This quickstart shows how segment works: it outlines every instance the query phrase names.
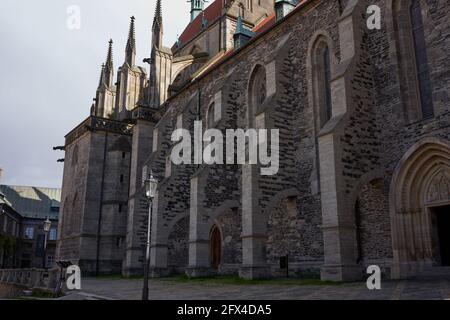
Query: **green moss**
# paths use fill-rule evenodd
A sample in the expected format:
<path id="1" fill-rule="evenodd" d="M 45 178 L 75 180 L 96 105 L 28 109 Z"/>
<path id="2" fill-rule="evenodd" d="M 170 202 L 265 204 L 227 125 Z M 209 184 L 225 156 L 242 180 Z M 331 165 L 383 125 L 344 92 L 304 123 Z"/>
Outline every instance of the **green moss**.
<path id="1" fill-rule="evenodd" d="M 143 280 L 143 276 L 134 276 L 126 277 L 119 274 L 115 274 L 117 275 L 100 275 L 95 277 L 96 279 L 113 280 Z"/>
<path id="2" fill-rule="evenodd" d="M 309 285 L 318 286 L 336 286 L 342 284 L 338 282 L 328 282 L 317 279 L 304 277 L 300 278 L 267 279 L 261 280 L 246 280 L 234 275 L 214 276 L 209 277 L 191 278 L 185 275 L 176 276 L 165 278 L 158 278 L 157 281 L 166 281 L 191 284 L 218 285 L 280 285 L 303 286 Z M 103 275 L 96 277 L 96 279 L 111 280 L 129 280 L 144 281 L 142 276 L 125 277 L 121 275 Z"/>
<path id="3" fill-rule="evenodd" d="M 43 299 L 50 299 L 54 298 L 54 297 L 52 292 L 48 290 L 34 289 L 32 294 L 32 298 Z"/>
<path id="4" fill-rule="evenodd" d="M 303 285 L 301 286 L 310 285 L 318 285 L 322 286 L 327 285 L 339 285 L 342 283 L 330 282 L 322 281 L 318 279 L 290 278 L 282 279 L 251 280 L 247 280 L 240 278 L 237 276 L 217 276 L 197 278 L 190 278 L 184 275 L 170 278 L 166 278 L 165 280 L 178 282 L 181 283 L 206 284 L 219 285 L 289 285 L 296 286 Z"/>

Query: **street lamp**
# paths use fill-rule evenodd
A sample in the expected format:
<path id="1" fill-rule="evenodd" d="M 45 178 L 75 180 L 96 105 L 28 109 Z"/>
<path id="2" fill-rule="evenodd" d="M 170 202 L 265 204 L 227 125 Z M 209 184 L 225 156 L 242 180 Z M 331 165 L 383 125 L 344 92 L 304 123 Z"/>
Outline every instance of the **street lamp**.
<path id="1" fill-rule="evenodd" d="M 46 258 L 47 240 L 48 233 L 49 231 L 51 226 L 51 222 L 48 217 L 47 218 L 44 222 L 43 226 L 44 234 L 44 239 L 43 258 L 43 266 L 42 264 L 43 269 L 46 269 Z"/>
<path id="2" fill-rule="evenodd" d="M 149 204 L 148 221 L 147 238 L 146 247 L 146 254 L 144 268 L 144 282 L 142 296 L 142 300 L 148 300 L 149 289 L 148 286 L 149 275 L 150 261 L 150 245 L 151 239 L 152 217 L 152 208 L 153 200 L 156 194 L 156 190 L 158 185 L 158 182 L 153 175 L 151 171 L 146 177 L 144 181 L 145 195 L 147 199 Z"/>

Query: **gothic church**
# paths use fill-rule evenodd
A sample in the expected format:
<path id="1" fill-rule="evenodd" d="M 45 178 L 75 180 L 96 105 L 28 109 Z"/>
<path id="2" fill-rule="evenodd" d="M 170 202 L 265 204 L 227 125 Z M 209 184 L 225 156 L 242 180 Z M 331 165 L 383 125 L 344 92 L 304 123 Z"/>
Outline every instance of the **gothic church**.
<path id="1" fill-rule="evenodd" d="M 136 62 L 135 22 L 132 18 L 123 62 L 115 73 L 111 40 L 89 117 L 66 135 L 62 203 L 56 259 L 70 260 L 79 265 L 84 274 L 121 274 L 128 276 L 142 275 L 149 210 L 142 183 L 143 177 L 151 170 L 159 182 L 156 196 L 152 203 L 151 230 L 151 275 L 157 277 L 183 273 L 195 277 L 217 274 L 238 274 L 245 279 L 292 276 L 315 277 L 332 281 L 362 280 L 369 265 L 379 265 L 385 277 L 395 279 L 447 272 L 450 265 L 450 42 L 450 3 L 446 0 L 241 0 L 191 1 L 191 20 L 170 49 L 163 45 L 163 6 L 170 3 L 157 0 L 152 30 L 152 47 L 147 70 Z M 261 176 L 257 165 L 175 165 L 170 161 L 172 132 L 177 128 L 192 130 L 199 119 L 204 127 L 220 130 L 258 128 L 280 130 L 280 167 L 276 176 Z M 371 4 L 381 8 L 381 29 L 368 28 L 368 8 Z"/>

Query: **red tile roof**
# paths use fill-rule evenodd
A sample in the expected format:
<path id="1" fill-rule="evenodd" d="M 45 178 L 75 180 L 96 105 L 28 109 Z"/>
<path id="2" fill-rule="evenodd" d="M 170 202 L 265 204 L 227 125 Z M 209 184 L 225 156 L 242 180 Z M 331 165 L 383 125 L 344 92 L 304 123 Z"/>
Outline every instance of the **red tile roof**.
<path id="1" fill-rule="evenodd" d="M 274 12 L 265 19 L 255 26 L 252 30 L 257 35 L 263 33 L 267 30 L 271 28 L 276 22 L 276 13 Z M 300 0 L 298 4 L 295 6 L 294 10 L 300 7 L 307 2 L 309 1 L 307 0 Z"/>
<path id="2" fill-rule="evenodd" d="M 209 24 L 213 22 L 220 17 L 224 4 L 225 0 L 216 0 L 208 6 L 203 12 L 203 14 L 199 14 L 192 22 L 190 22 L 183 32 L 179 37 L 180 42 L 182 47 L 196 36 L 202 32 L 202 17 L 203 15 Z"/>
<path id="3" fill-rule="evenodd" d="M 252 30 L 255 34 L 257 36 L 267 31 L 273 27 L 276 23 L 276 13 L 273 13 L 257 24 Z M 224 52 L 222 56 L 205 67 L 205 69 L 200 72 L 199 75 L 205 74 L 212 70 L 218 66 L 224 61 L 231 56 L 236 52 L 235 48 L 231 48 Z M 301 0 L 296 6 L 293 11 L 298 9 L 311 0 Z M 217 0 L 214 2 L 224 2 L 228 0 Z M 201 16 L 200 19 L 201 21 Z"/>
<path id="4" fill-rule="evenodd" d="M 182 47 L 196 36 L 202 32 L 202 17 L 203 15 L 209 24 L 213 22 L 219 18 L 225 5 L 229 0 L 216 0 L 208 6 L 203 12 L 203 14 L 199 14 L 192 22 L 190 22 L 183 32 L 179 37 L 180 42 Z M 265 19 L 256 26 L 254 27 L 252 31 L 259 34 L 264 32 L 271 27 L 276 23 L 276 17 L 275 13 L 273 13 Z M 300 0 L 296 6 L 297 8 L 309 1 L 310 0 Z M 176 47 L 172 48 L 176 50 Z"/>
<path id="5" fill-rule="evenodd" d="M 205 65 L 203 70 L 200 70 L 198 74 L 193 78 L 201 78 L 230 58 L 237 52 L 234 48 L 231 48 L 225 52 L 223 52 L 221 56 L 217 56 L 217 59 L 212 59 L 209 64 Z M 274 26 L 277 22 L 275 12 L 269 16 L 256 25 L 252 30 L 256 34 L 254 38 L 258 38 L 258 36 L 266 32 Z M 290 15 L 301 8 L 304 5 L 308 4 L 311 0 L 301 0 L 290 14 Z M 183 34 L 186 34 L 186 38 L 190 40 L 197 34 L 195 34 L 189 39 L 187 31 L 190 26 L 189 24 Z M 211 6 L 219 1 L 222 9 L 222 3 L 230 0 L 216 0 Z M 221 16 L 220 15 L 220 9 L 218 14 L 217 17 Z M 191 30 L 196 30 L 193 26 Z M 191 24 L 195 23 L 195 20 L 191 23 Z M 170 97 L 169 100 L 170 100 L 174 97 Z"/>
<path id="6" fill-rule="evenodd" d="M 275 24 L 276 20 L 275 12 L 269 16 L 256 25 L 252 30 L 256 35 L 258 35 L 269 29 Z M 228 57 L 232 55 L 236 49 L 232 48 L 228 50 L 219 58 L 219 59 L 213 62 L 213 63 L 206 67 L 207 68 L 200 73 L 202 74 L 208 72 L 208 71 L 213 69 L 217 66 Z"/>
<path id="7" fill-rule="evenodd" d="M 276 20 L 276 15 L 277 14 L 273 13 L 270 15 L 258 24 L 252 29 L 252 32 L 258 34 L 262 33 L 273 26 L 275 24 Z"/>

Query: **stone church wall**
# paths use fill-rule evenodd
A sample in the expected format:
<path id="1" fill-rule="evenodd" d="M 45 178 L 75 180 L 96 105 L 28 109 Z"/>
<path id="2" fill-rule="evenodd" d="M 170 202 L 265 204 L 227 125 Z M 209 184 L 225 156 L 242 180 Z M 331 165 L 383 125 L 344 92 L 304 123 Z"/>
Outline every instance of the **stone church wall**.
<path id="1" fill-rule="evenodd" d="M 389 212 L 389 198 L 388 200 L 389 185 L 385 184 L 383 179 L 376 179 L 367 184 L 360 190 L 360 194 L 356 204 L 356 220 L 358 248 L 358 262 L 365 268 L 371 265 L 377 265 L 381 267 L 385 273 L 389 273 L 390 266 L 393 255 L 391 233 L 391 224 Z"/>
<path id="2" fill-rule="evenodd" d="M 288 255 L 291 273 L 297 275 L 318 275 L 327 255 L 342 265 L 351 264 L 358 276 L 368 264 L 380 264 L 388 276 L 394 256 L 391 219 L 392 197 L 389 193 L 394 172 L 405 153 L 422 139 L 431 137 L 448 142 L 450 117 L 449 93 L 450 75 L 448 52 L 450 48 L 449 25 L 450 6 L 446 0 L 421 0 L 435 114 L 435 118 L 411 122 L 406 121 L 405 111 L 410 105 L 402 99 L 399 50 L 401 38 L 395 33 L 395 9 L 399 0 L 360 1 L 353 11 L 341 20 L 342 8 L 357 1 L 343 1 L 313 1 L 260 38 L 256 39 L 192 84 L 170 98 L 164 105 L 164 114 L 157 124 L 144 129 L 154 131 L 154 150 L 139 166 L 144 162 L 160 182 L 154 205 L 154 218 L 152 228 L 153 262 L 155 269 L 165 268 L 166 272 L 179 273 L 198 264 L 210 262 L 208 243 L 211 229 L 215 226 L 220 230 L 222 238 L 222 258 L 218 273 L 236 273 L 245 261 L 245 255 L 257 254 L 269 267 L 273 275 L 283 275 L 279 259 Z M 210 107 L 213 102 L 221 119 L 213 125 L 224 133 L 226 129 L 247 128 L 249 123 L 248 113 L 258 118 L 258 124 L 267 129 L 280 129 L 280 168 L 276 176 L 263 176 L 258 173 L 255 180 L 245 181 L 244 165 L 173 165 L 169 158 L 174 144 L 170 139 L 175 128 L 187 128 L 193 138 L 194 120 L 202 120 L 203 128 L 207 128 Z M 81 261 L 90 272 L 95 264 L 96 246 L 95 238 L 100 201 L 104 132 L 88 132 L 66 146 L 61 228 L 59 256 Z M 119 238 L 125 234 L 127 210 L 140 212 L 127 231 L 136 234 L 129 246 L 140 247 L 146 240 L 148 203 L 141 195 L 128 202 L 127 183 L 117 183 L 117 177 L 122 175 L 125 182 L 137 172 L 131 173 L 129 153 L 123 158 L 121 149 L 108 153 L 105 179 L 101 253 L 101 263 L 110 273 L 118 270 L 123 251 Z M 318 113 L 312 87 L 314 69 L 311 48 L 318 37 L 324 37 L 330 48 L 332 69 L 333 113 L 337 112 L 323 128 L 318 128 Z M 252 80 L 256 69 L 265 71 L 266 101 L 252 110 Z M 364 9 L 370 4 L 378 4 L 382 9 L 382 30 L 367 30 Z M 74 194 L 79 194 L 80 220 L 83 237 L 79 238 L 70 222 L 73 198 Z M 243 194 L 250 188 L 258 209 L 253 212 L 245 211 Z M 260 238 L 262 253 L 255 249 L 254 243 L 247 247 L 242 239 Z M 322 185 L 329 177 L 322 173 L 323 169 L 332 173 L 336 185 Z M 112 133 L 108 148 L 124 137 Z M 79 149 L 77 166 L 72 166 L 75 147 Z M 349 20 L 355 29 L 343 28 Z M 350 275 L 340 270 L 342 278 Z M 137 255 L 133 259 L 142 261 L 142 256 Z M 345 90 L 346 102 L 341 96 Z M 198 184 L 191 183 L 194 176 Z M 254 230 L 245 230 L 250 225 Z"/>
<path id="3" fill-rule="evenodd" d="M 111 132 L 86 130 L 83 134 L 72 141 L 66 147 L 66 153 L 63 188 L 62 193 L 63 203 L 59 247 L 57 259 L 62 260 L 69 260 L 80 265 L 84 273 L 93 275 L 97 270 L 97 239 L 100 209 L 101 213 L 99 268 L 99 273 L 121 273 L 122 262 L 124 255 L 124 243 L 126 231 L 126 225 L 131 146 L 129 136 Z M 96 121 L 88 118 L 91 124 Z"/>
<path id="4" fill-rule="evenodd" d="M 423 19 L 430 72 L 430 80 L 432 84 L 435 119 L 426 120 L 415 123 L 407 124 L 405 120 L 404 106 L 402 105 L 399 75 L 392 70 L 398 70 L 399 66 L 397 45 L 399 45 L 394 32 L 391 17 L 394 13 L 390 7 L 394 1 L 376 1 L 381 6 L 386 9 L 387 18 L 383 20 L 382 32 L 371 33 L 370 42 L 370 52 L 372 57 L 373 73 L 377 98 L 377 104 L 375 108 L 377 120 L 380 125 L 381 159 L 381 165 L 386 168 L 387 180 L 391 179 L 389 174 L 394 170 L 400 159 L 418 140 L 428 136 L 433 136 L 441 139 L 448 140 L 448 125 L 450 117 L 449 95 L 448 90 L 450 83 L 450 69 L 445 67 L 450 63 L 450 59 L 446 53 L 450 49 L 449 28 L 448 16 L 450 15 L 450 8 L 446 0 L 433 0 L 421 1 L 423 9 Z"/>
<path id="5" fill-rule="evenodd" d="M 188 266 L 188 257 L 189 223 L 189 217 L 184 217 L 177 222 L 171 231 L 168 238 L 168 267 L 171 271 L 171 273 L 184 273 L 185 268 Z"/>
<path id="6" fill-rule="evenodd" d="M 269 223 L 270 208 L 284 199 L 278 199 L 284 190 L 291 189 L 297 190 L 295 220 L 300 230 L 289 235 L 289 241 L 295 248 L 291 254 L 291 259 L 301 269 L 318 268 L 322 262 L 321 215 L 317 183 L 318 175 L 317 170 L 312 107 L 308 104 L 308 81 L 304 76 L 307 66 L 308 43 L 318 29 L 323 29 L 333 36 L 335 54 L 339 55 L 338 37 L 336 25 L 330 22 L 338 19 L 338 9 L 335 3 L 327 2 L 318 4 L 310 13 L 290 19 L 284 28 L 280 28 L 246 48 L 238 57 L 222 65 L 200 81 L 202 119 L 205 119 L 209 103 L 217 92 L 222 91 L 224 119 L 225 123 L 219 124 L 219 128 L 245 128 L 245 117 L 248 100 L 248 84 L 252 69 L 258 63 L 264 66 L 275 63 L 276 82 L 275 95 L 267 106 L 268 122 L 272 127 L 280 129 L 280 142 L 281 165 L 279 174 L 275 177 L 260 177 L 261 191 L 260 203 L 262 208 L 261 217 Z M 211 212 L 226 201 L 239 199 L 241 193 L 240 176 L 240 169 L 218 166 L 210 166 L 206 186 L 201 186 L 205 193 L 204 206 Z M 168 102 L 166 117 L 170 117 L 172 125 L 167 127 L 167 120 L 162 121 L 157 125 L 161 129 L 165 127 L 160 155 L 152 160 L 161 173 L 165 167 L 165 158 L 168 154 L 170 136 L 176 122 L 176 116 L 191 98 L 194 86 L 190 90 L 181 93 Z M 175 169 L 173 165 L 171 178 L 163 180 L 164 197 L 178 203 L 189 203 L 189 199 L 182 199 L 182 193 L 188 193 L 190 176 L 188 167 Z M 276 249 L 280 246 L 272 246 L 267 260 L 277 266 L 279 258 L 287 254 Z M 165 200 L 157 205 L 161 208 L 165 208 L 163 215 L 167 217 L 181 211 Z M 195 111 L 197 101 L 194 97 L 194 107 L 185 109 L 183 113 L 183 124 Z M 270 215 L 272 226 L 283 220 L 283 213 Z M 269 238 L 279 230 L 269 228 Z M 203 219 L 209 219 L 206 214 Z"/>

